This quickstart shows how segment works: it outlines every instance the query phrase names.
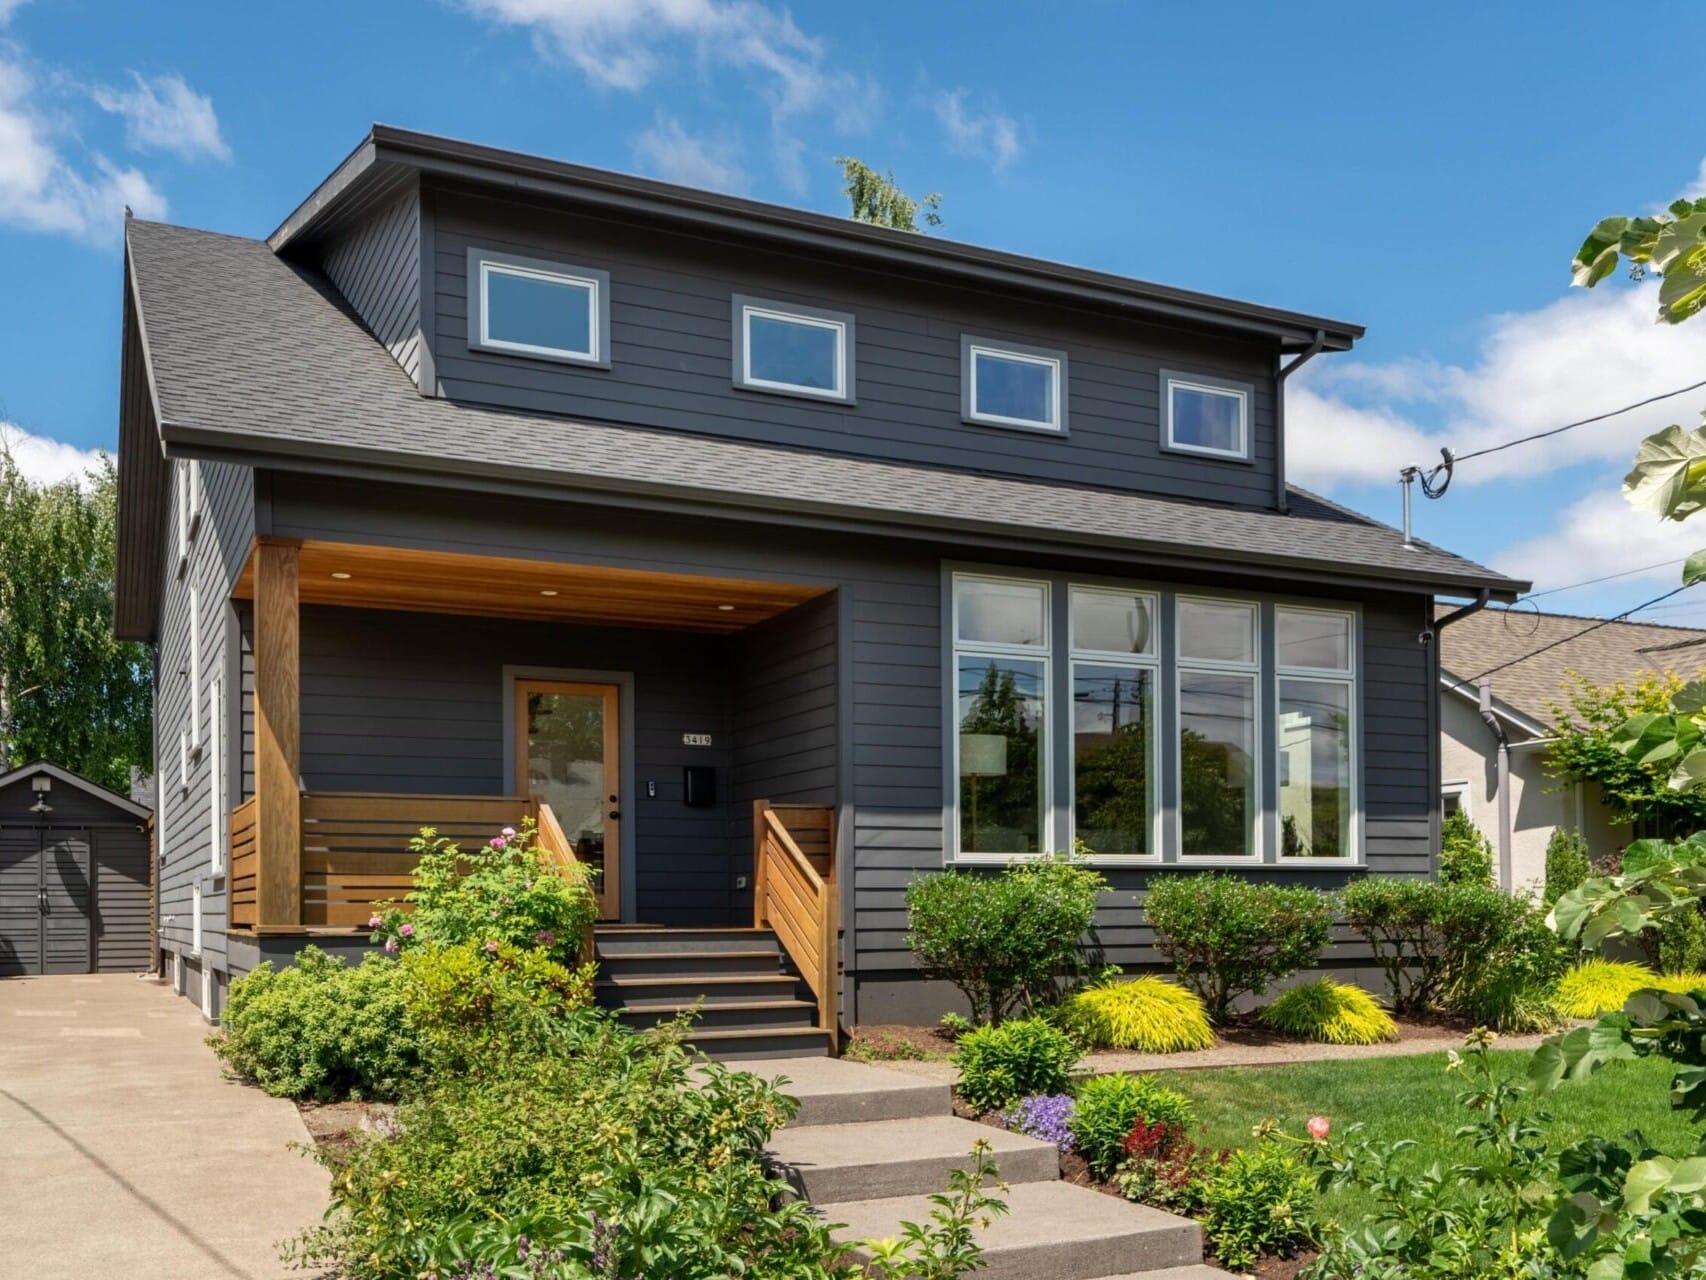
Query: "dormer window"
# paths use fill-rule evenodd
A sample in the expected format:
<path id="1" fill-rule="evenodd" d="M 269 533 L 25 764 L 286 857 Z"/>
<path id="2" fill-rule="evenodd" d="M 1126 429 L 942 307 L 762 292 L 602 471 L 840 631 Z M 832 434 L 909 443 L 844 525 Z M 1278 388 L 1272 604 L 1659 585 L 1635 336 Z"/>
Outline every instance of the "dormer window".
<path id="1" fill-rule="evenodd" d="M 1164 442 L 1168 449 L 1239 461 L 1251 460 L 1250 408 L 1253 396 L 1251 385 L 1207 376 L 1162 370 L 1160 375 Z"/>
<path id="2" fill-rule="evenodd" d="M 553 361 L 609 367 L 609 274 L 602 271 L 473 248 L 468 250 L 468 343 L 476 349 Z"/>
<path id="3" fill-rule="evenodd" d="M 1066 432 L 1065 385 L 1067 360 L 1064 352 L 1014 344 L 993 342 L 962 334 L 962 416 L 966 422 L 1061 434 Z"/>
<path id="4" fill-rule="evenodd" d="M 743 389 L 852 403 L 854 398 L 853 362 L 854 317 L 849 314 L 790 304 L 771 303 L 738 295 L 733 298 L 733 328 L 734 386 Z"/>

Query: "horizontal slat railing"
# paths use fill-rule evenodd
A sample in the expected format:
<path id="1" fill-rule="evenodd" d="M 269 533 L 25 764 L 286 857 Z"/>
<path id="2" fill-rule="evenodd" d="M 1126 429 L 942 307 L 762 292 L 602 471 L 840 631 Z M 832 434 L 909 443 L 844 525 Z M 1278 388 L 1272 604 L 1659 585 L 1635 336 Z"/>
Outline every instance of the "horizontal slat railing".
<path id="1" fill-rule="evenodd" d="M 754 801 L 754 926 L 772 928 L 818 1002 L 820 1027 L 828 1031 L 833 1044 L 838 1032 L 839 918 L 834 868 L 833 809 L 827 806 L 773 805 L 764 800 Z"/>
<path id="2" fill-rule="evenodd" d="M 228 827 L 229 875 L 228 887 L 230 923 L 237 926 L 252 926 L 256 924 L 259 862 L 259 847 L 255 796 L 251 797 L 231 810 Z"/>
<path id="3" fill-rule="evenodd" d="M 539 801 L 537 807 L 538 844 L 550 857 L 562 876 L 573 879 L 577 874 L 578 860 L 575 855 L 573 845 L 568 839 L 549 804 Z M 590 917 L 580 938 L 580 959 L 583 964 L 592 961 L 594 942 L 593 924 Z M 596 888 L 588 881 L 589 892 Z"/>

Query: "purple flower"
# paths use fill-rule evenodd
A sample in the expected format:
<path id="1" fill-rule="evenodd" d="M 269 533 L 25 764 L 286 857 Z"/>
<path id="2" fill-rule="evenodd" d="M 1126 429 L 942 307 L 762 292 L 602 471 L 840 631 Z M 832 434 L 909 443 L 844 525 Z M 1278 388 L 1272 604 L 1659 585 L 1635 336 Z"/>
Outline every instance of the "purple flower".
<path id="1" fill-rule="evenodd" d="M 396 954 L 398 950 L 398 944 L 395 938 L 388 938 L 384 940 L 383 949 L 387 954 Z"/>
<path id="2" fill-rule="evenodd" d="M 1071 1124 L 1075 1111 L 1075 1102 L 1069 1094 L 1034 1095 L 1021 1100 L 1012 1111 L 1003 1114 L 1002 1119 L 1008 1128 L 1036 1139 L 1054 1144 L 1063 1152 L 1070 1152 L 1073 1148 Z"/>
<path id="3" fill-rule="evenodd" d="M 506 826 L 501 829 L 501 836 L 506 840 L 514 838 L 517 833 L 514 827 Z"/>
<path id="4" fill-rule="evenodd" d="M 488 940 L 485 944 L 485 949 L 488 953 L 495 954 L 499 951 L 500 945 L 496 940 Z"/>
<path id="5" fill-rule="evenodd" d="M 556 940 L 554 932 L 548 929 L 537 931 L 534 937 L 535 944 L 545 947 L 550 947 L 554 945 Z"/>
<path id="6" fill-rule="evenodd" d="M 381 916 L 377 914 L 373 914 L 369 919 L 366 926 L 371 930 L 375 930 L 379 928 L 383 925 L 383 920 Z"/>
<path id="7" fill-rule="evenodd" d="M 399 929 L 399 933 L 403 938 L 412 937 L 415 931 L 414 926 L 409 923 L 403 923 Z"/>
<path id="8" fill-rule="evenodd" d="M 500 835 L 492 838 L 489 842 L 490 848 L 496 851 L 503 851 L 506 847 L 506 841 L 504 837 Z"/>

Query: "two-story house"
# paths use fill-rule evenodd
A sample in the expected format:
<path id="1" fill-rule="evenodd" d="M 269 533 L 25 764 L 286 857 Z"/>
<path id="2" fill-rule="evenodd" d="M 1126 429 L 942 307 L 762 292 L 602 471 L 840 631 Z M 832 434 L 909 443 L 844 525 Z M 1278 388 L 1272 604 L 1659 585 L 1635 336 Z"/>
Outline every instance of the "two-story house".
<path id="1" fill-rule="evenodd" d="M 1523 585 L 1297 489 L 1285 482 L 1285 379 L 1304 359 L 1352 347 L 1358 326 L 760 203 L 379 126 L 265 241 L 132 220 L 125 267 L 118 631 L 156 644 L 161 944 L 182 985 L 213 1015 L 228 980 L 308 942 L 356 951 L 371 901 L 407 888 L 409 831 L 428 824 L 471 841 L 533 812 L 553 849 L 597 868 L 607 995 L 641 1013 L 706 997 L 704 1025 L 731 1048 L 819 1047 L 837 1025 L 935 1017 L 952 993 L 922 981 L 905 944 L 904 889 L 918 875 L 1083 847 L 1112 881 L 1097 931 L 1111 961 L 1153 959 L 1140 901 L 1154 871 L 1211 868 L 1332 885 L 1359 869 L 1425 876 L 1433 866 L 1439 810 L 1436 597 L 1509 599 Z"/>

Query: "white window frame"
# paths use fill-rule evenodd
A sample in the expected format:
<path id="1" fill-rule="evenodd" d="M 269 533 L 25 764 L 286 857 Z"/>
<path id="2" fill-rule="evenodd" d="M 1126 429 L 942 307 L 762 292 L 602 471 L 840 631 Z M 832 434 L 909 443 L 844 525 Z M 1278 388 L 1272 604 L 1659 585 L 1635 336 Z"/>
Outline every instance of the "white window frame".
<path id="1" fill-rule="evenodd" d="M 846 404 L 854 403 L 853 351 L 855 331 L 854 318 L 850 314 L 735 295 L 733 302 L 734 338 L 734 385 L 738 389 L 801 397 Z M 751 320 L 756 317 L 830 330 L 836 334 L 835 387 L 825 389 L 755 377 L 751 371 Z"/>
<path id="2" fill-rule="evenodd" d="M 472 349 L 607 369 L 610 364 L 609 346 L 610 276 L 604 271 L 470 247 L 468 251 L 468 344 Z M 490 334 L 488 281 L 494 274 L 587 288 L 589 350 L 584 351 L 495 338 Z"/>
<path id="3" fill-rule="evenodd" d="M 174 483 L 177 512 L 177 541 L 178 559 L 177 572 L 181 578 L 188 568 L 191 548 L 201 523 L 201 480 L 198 460 L 180 460 L 174 464 Z"/>
<path id="4" fill-rule="evenodd" d="M 200 685 L 201 679 L 200 603 L 198 586 L 192 582 L 188 588 L 189 634 L 188 680 L 189 732 L 190 746 L 194 755 L 199 758 L 202 744 L 201 731 Z"/>
<path id="5" fill-rule="evenodd" d="M 1174 594 L 1172 714 L 1173 735 L 1168 749 L 1173 781 L 1174 838 L 1177 854 L 1176 865 L 1203 866 L 1255 866 L 1264 862 L 1266 820 L 1264 760 L 1265 709 L 1269 698 L 1269 682 L 1265 680 L 1262 660 L 1264 652 L 1263 610 L 1260 601 L 1249 598 L 1182 592 Z M 1183 732 L 1182 682 L 1186 672 L 1249 677 L 1253 687 L 1252 714 L 1251 792 L 1253 811 L 1250 824 L 1251 848 L 1246 854 L 1190 854 L 1183 849 L 1183 773 L 1180 743 Z M 1252 617 L 1253 662 L 1187 657 L 1181 642 L 1181 605 L 1192 602 L 1249 609 Z"/>
<path id="6" fill-rule="evenodd" d="M 1448 796 L 1456 798 L 1459 809 L 1473 822 L 1472 801 L 1472 783 L 1466 779 L 1459 780 L 1449 780 L 1442 782 L 1440 792 L 1442 801 Z M 1445 815 L 1442 803 L 1442 821 Z"/>
<path id="7" fill-rule="evenodd" d="M 1067 587 L 1068 667 L 1068 694 L 1075 689 L 1078 666 L 1132 666 L 1150 672 L 1153 698 L 1149 716 L 1149 760 L 1153 775 L 1150 791 L 1149 838 L 1150 853 L 1142 855 L 1097 853 L 1087 860 L 1095 864 L 1144 865 L 1161 863 L 1163 838 L 1162 757 L 1163 682 L 1161 656 L 1162 617 L 1159 592 L 1070 583 Z M 1143 599 L 1150 611 L 1152 634 L 1149 654 L 1121 653 L 1080 647 L 1077 642 L 1073 605 L 1074 597 L 1081 594 L 1114 596 L 1124 600 Z M 1070 706 L 1066 717 L 1067 811 L 1070 847 L 1077 849 L 1075 728 Z"/>
<path id="8" fill-rule="evenodd" d="M 962 418 L 969 423 L 1024 430 L 1053 435 L 1067 435 L 1066 393 L 1067 358 L 1064 352 L 1014 344 L 993 342 L 962 334 Z M 985 412 L 978 407 L 976 370 L 979 357 L 987 357 L 1019 363 L 1048 367 L 1052 372 L 1051 414 L 1049 420 L 1043 421 Z"/>
<path id="9" fill-rule="evenodd" d="M 179 754 L 180 770 L 179 782 L 181 795 L 187 795 L 190 788 L 190 746 L 187 728 L 180 731 L 180 750 Z"/>
<path id="10" fill-rule="evenodd" d="M 224 811 L 225 778 L 222 677 L 216 673 L 209 684 L 209 750 L 210 864 L 213 875 L 223 874 L 226 866 L 226 845 L 228 837 L 228 825 Z"/>
<path id="11" fill-rule="evenodd" d="M 949 727 L 951 766 L 947 780 L 952 802 L 950 808 L 952 861 L 969 865 L 1004 865 L 1054 856 L 1055 819 L 1053 761 L 1055 752 L 1052 584 L 1048 580 L 1012 575 L 955 571 L 950 577 L 950 720 Z M 1008 658 L 1040 662 L 1043 669 L 1041 714 L 1042 748 L 1039 753 L 1041 787 L 1039 829 L 1041 849 L 1034 853 L 965 852 L 961 848 L 960 792 L 959 664 L 962 656 Z M 962 582 L 984 582 L 1042 588 L 1043 630 L 1041 645 L 1031 645 L 961 640 L 959 633 L 960 608 L 959 587 Z"/>
<path id="12" fill-rule="evenodd" d="M 1209 376 L 1162 370 L 1160 375 L 1163 428 L 1163 445 L 1167 450 L 1223 460 L 1248 462 L 1252 460 L 1252 424 L 1253 388 L 1247 384 Z M 1239 403 L 1239 449 L 1223 450 L 1178 440 L 1175 435 L 1174 394 L 1178 389 L 1234 398 Z"/>
<path id="13" fill-rule="evenodd" d="M 1274 710 L 1276 718 L 1282 713 L 1281 682 L 1289 679 L 1343 687 L 1347 691 L 1349 760 L 1350 826 L 1345 842 L 1349 852 L 1335 858 L 1284 854 L 1283 838 L 1276 851 L 1276 863 L 1288 866 L 1356 866 L 1362 862 L 1361 732 L 1360 727 L 1359 617 L 1356 610 L 1280 602 L 1275 603 L 1273 614 L 1275 669 L 1273 684 Z M 1308 614 L 1347 621 L 1347 668 L 1309 667 L 1285 664 L 1280 661 L 1278 643 L 1281 613 Z M 1274 742 L 1275 807 L 1280 822 L 1279 752 L 1280 745 L 1277 733 Z"/>

